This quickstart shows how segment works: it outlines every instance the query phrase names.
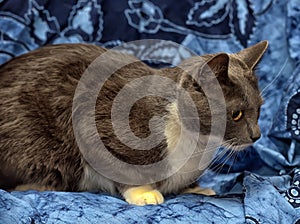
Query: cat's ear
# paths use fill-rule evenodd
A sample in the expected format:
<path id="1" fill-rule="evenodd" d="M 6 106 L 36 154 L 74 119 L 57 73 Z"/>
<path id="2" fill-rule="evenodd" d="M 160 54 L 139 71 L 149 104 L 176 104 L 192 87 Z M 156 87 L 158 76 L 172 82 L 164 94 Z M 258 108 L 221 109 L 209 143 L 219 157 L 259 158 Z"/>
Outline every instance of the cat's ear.
<path id="1" fill-rule="evenodd" d="M 258 43 L 257 44 L 243 50 L 237 53 L 237 54 L 248 67 L 248 68 L 252 70 L 257 64 L 263 55 L 266 50 L 268 46 L 268 41 L 262 41 Z"/>
<path id="2" fill-rule="evenodd" d="M 213 81 L 216 77 L 220 84 L 227 84 L 229 80 L 228 76 L 229 56 L 228 54 L 224 53 L 219 53 L 217 54 L 216 54 L 207 61 L 203 63 L 201 67 L 199 69 L 194 77 L 194 81 L 190 82 L 189 78 L 187 78 L 188 82 L 182 82 L 187 85 L 189 85 L 185 83 L 192 83 L 193 87 L 197 89 L 197 91 L 201 91 L 200 85 L 205 85 L 207 86 L 215 84 L 214 83 Z"/>
<path id="3" fill-rule="evenodd" d="M 211 71 L 213 72 L 220 83 L 223 83 L 229 80 L 228 75 L 228 71 L 229 61 L 230 59 L 228 54 L 224 53 L 219 53 L 209 60 L 206 64 Z"/>
<path id="4" fill-rule="evenodd" d="M 224 70 L 228 70 L 229 61 L 229 57 L 228 54 L 224 53 L 219 53 L 212 58 L 206 63 L 214 73 L 219 73 L 219 71 Z"/>

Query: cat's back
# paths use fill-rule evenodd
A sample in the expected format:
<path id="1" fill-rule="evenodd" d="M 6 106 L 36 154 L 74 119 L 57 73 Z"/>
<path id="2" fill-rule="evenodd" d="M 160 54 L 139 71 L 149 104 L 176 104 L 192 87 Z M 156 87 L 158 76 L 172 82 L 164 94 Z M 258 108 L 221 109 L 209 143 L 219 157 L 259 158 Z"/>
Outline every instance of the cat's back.
<path id="1" fill-rule="evenodd" d="M 28 117 L 28 115 L 25 116 L 24 113 L 36 116 L 43 111 L 48 114 L 54 116 L 63 109 L 71 108 L 72 99 L 79 80 L 87 67 L 100 55 L 107 50 L 97 46 L 84 44 L 62 44 L 46 46 L 14 58 L 0 66 L 0 114 L 6 124 L 9 117 Z M 3 127 L 0 118 L 0 128 Z"/>
<path id="2" fill-rule="evenodd" d="M 0 66 L 0 133 L 7 132 L 11 129 L 12 125 L 5 127 L 12 122 L 19 123 L 19 125 L 30 122 L 34 123 L 35 120 L 52 120 L 58 117 L 62 114 L 66 114 L 70 115 L 71 111 L 73 96 L 79 80 L 86 69 L 97 57 L 107 50 L 97 46 L 84 44 L 61 44 L 57 45 L 46 46 L 14 58 Z"/>
<path id="3" fill-rule="evenodd" d="M 84 71 L 89 64 L 100 55 L 106 51 L 105 49 L 94 45 L 82 44 L 60 44 L 58 45 L 51 45 L 43 47 L 22 55 L 14 58 L 0 66 L 0 87 L 5 86 L 10 83 L 9 80 L 16 81 L 27 80 L 27 81 L 33 78 L 37 79 L 43 77 L 63 76 L 72 74 L 76 79 L 76 75 L 80 76 L 80 72 Z"/>

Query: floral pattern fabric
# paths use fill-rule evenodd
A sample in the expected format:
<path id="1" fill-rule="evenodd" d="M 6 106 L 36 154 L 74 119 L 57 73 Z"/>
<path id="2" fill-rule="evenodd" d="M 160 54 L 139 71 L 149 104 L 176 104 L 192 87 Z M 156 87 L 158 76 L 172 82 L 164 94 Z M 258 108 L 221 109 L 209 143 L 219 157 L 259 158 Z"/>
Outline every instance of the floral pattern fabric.
<path id="1" fill-rule="evenodd" d="M 212 187 L 219 195 L 211 197 L 196 195 L 169 196 L 163 205 L 140 207 L 129 205 L 122 199 L 104 194 L 57 192 L 7 192 L 0 189 L 0 223 L 185 223 L 252 223 L 280 223 L 293 224 L 300 223 L 300 55 L 300 1 L 252 0 L 189 0 L 173 2 L 154 0 L 105 1 L 101 0 L 72 0 L 68 1 L 52 0 L 0 0 L 0 65 L 14 57 L 49 44 L 86 42 L 107 47 L 113 47 L 130 41 L 142 39 L 159 39 L 168 40 L 181 44 L 197 54 L 212 53 L 222 51 L 235 52 L 262 40 L 269 40 L 269 47 L 257 70 L 262 95 L 265 100 L 259 121 L 262 131 L 262 138 L 252 147 L 239 154 L 235 159 L 221 159 L 215 162 L 214 166 L 223 168 L 217 173 L 209 169 L 199 180 L 203 186 Z M 191 55 L 188 51 L 175 52 L 172 44 L 165 46 L 156 43 L 151 49 L 135 46 L 129 43 L 125 46 L 129 53 L 134 51 L 141 59 L 159 50 L 175 64 Z"/>

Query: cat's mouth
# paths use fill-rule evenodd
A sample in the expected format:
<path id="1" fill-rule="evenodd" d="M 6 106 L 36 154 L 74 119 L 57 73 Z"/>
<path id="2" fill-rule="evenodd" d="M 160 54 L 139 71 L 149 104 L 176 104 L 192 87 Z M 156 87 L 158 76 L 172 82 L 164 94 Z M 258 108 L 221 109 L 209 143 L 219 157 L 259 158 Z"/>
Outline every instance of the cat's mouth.
<path id="1" fill-rule="evenodd" d="M 251 146 L 252 144 L 253 146 L 253 142 L 249 143 L 241 143 L 234 140 L 227 140 L 229 141 L 225 141 L 222 145 L 224 147 L 231 150 L 237 151 L 241 151 Z"/>
<path id="2" fill-rule="evenodd" d="M 249 147 L 253 145 L 253 143 L 247 143 L 245 144 L 244 144 L 233 146 L 234 147 L 230 149 L 237 151 L 242 151 Z"/>

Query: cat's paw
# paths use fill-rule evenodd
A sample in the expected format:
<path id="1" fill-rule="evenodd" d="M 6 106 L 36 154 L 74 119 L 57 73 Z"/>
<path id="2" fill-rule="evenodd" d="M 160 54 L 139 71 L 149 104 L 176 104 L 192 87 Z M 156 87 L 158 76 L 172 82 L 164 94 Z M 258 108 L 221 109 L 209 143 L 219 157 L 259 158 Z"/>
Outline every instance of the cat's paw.
<path id="1" fill-rule="evenodd" d="M 215 191 L 211 190 L 213 189 L 207 188 L 202 188 L 199 186 L 195 186 L 197 187 L 189 188 L 186 189 L 181 193 L 185 194 L 189 193 L 194 194 L 200 194 L 208 196 L 211 196 L 216 195 Z"/>
<path id="2" fill-rule="evenodd" d="M 130 188 L 123 193 L 123 195 L 126 201 L 130 204 L 138 205 L 141 206 L 149 204 L 151 204 L 155 205 L 160 204 L 164 202 L 164 198 L 162 194 L 157 190 L 153 190 L 150 186 L 138 186 L 140 187 L 136 187 Z"/>
<path id="3" fill-rule="evenodd" d="M 137 205 L 141 206 L 149 204 L 151 204 L 155 205 L 160 204 L 164 202 L 164 199 L 162 195 L 159 191 L 155 190 L 151 190 L 153 191 L 146 192 L 138 195 L 132 195 L 132 197 L 126 199 L 126 200 L 128 203 Z"/>

